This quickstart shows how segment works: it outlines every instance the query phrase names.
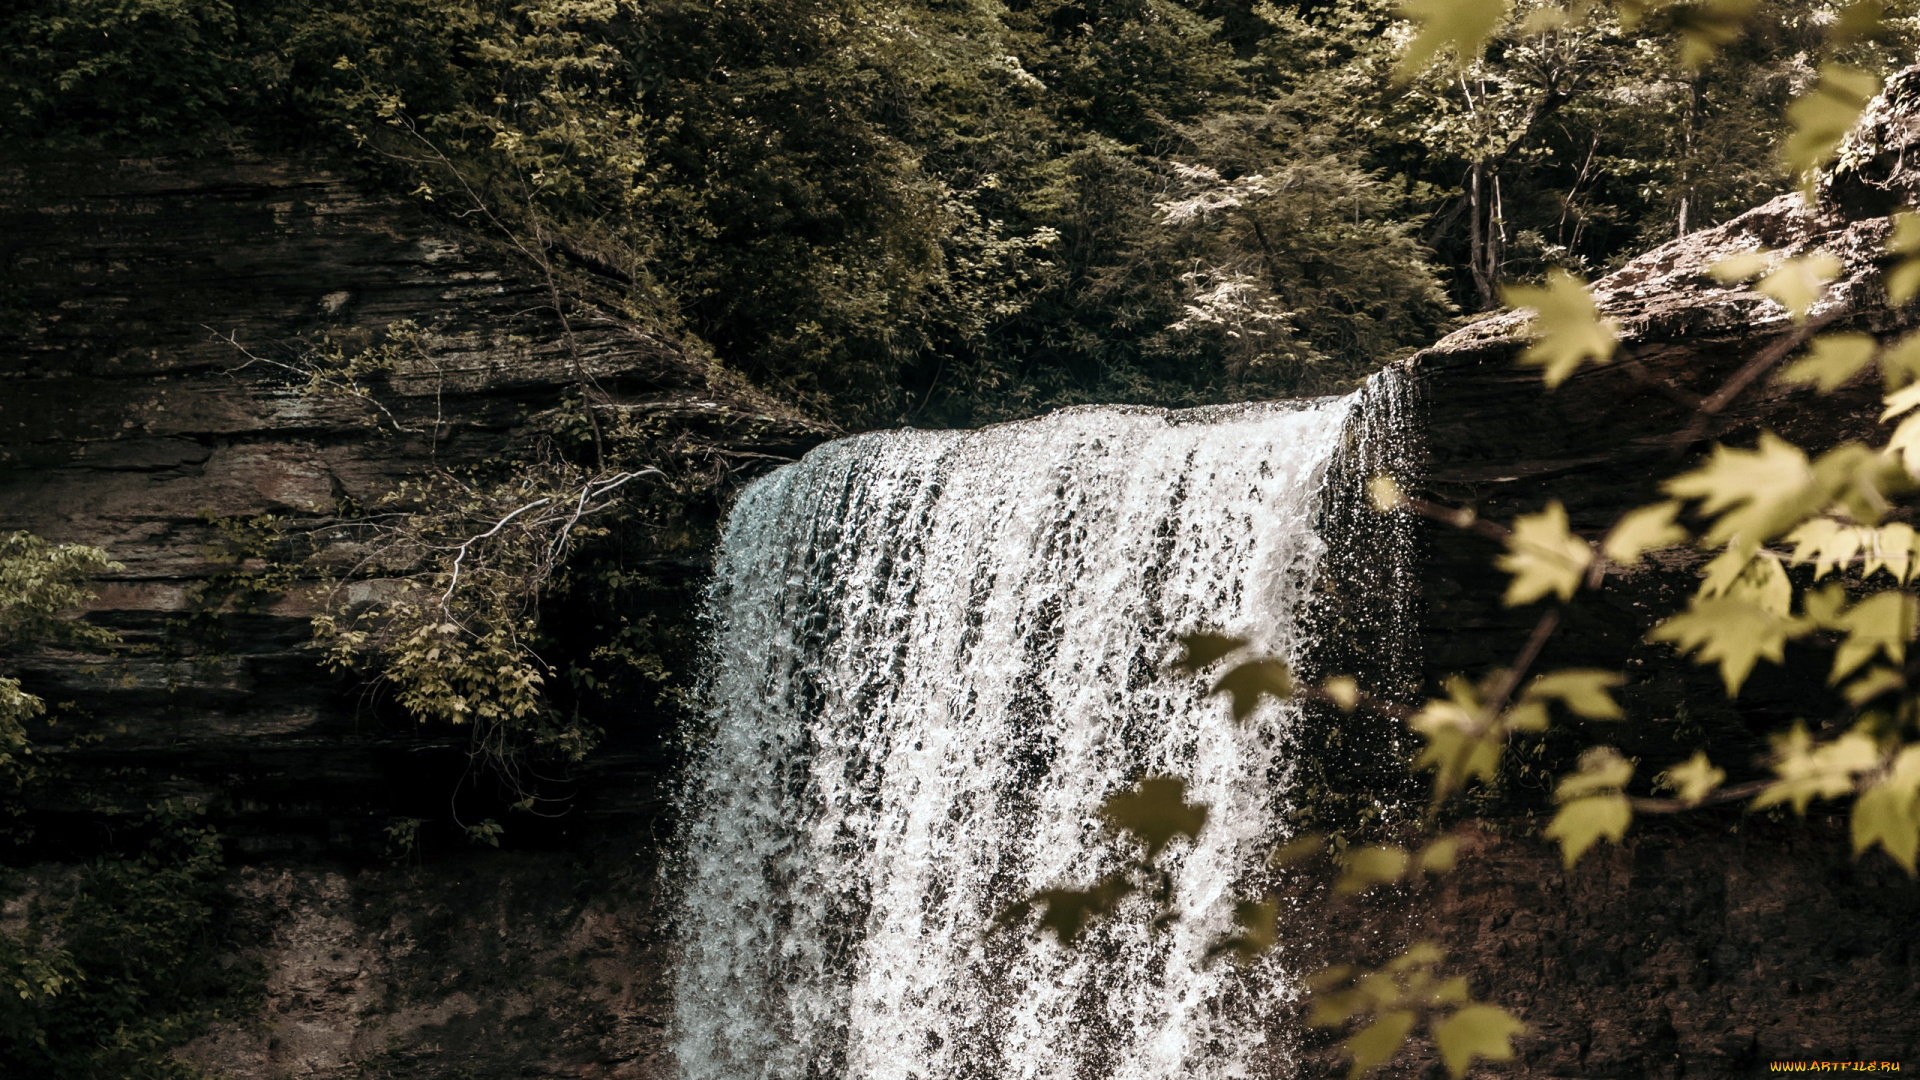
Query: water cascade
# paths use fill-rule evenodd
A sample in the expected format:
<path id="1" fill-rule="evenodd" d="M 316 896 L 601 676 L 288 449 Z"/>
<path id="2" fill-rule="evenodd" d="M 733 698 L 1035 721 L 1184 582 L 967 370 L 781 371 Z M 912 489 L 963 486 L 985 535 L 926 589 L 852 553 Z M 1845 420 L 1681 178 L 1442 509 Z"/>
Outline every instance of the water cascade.
<path id="1" fill-rule="evenodd" d="M 1268 1077 L 1286 1061 L 1289 1037 L 1268 1021 L 1293 992 L 1284 947 L 1248 971 L 1204 959 L 1283 826 L 1295 705 L 1272 702 L 1238 725 L 1199 680 L 1168 672 L 1179 632 L 1212 627 L 1247 635 L 1267 654 L 1296 658 L 1308 643 L 1306 612 L 1328 548 L 1320 532 L 1330 475 L 1353 476 L 1352 457 L 1381 458 L 1399 421 L 1395 384 L 1381 381 L 1349 398 L 1178 411 L 1084 407 L 983 430 L 878 432 L 830 443 L 749 487 L 730 514 L 709 602 L 713 626 L 706 718 L 688 797 L 687 846 L 675 873 L 683 897 L 674 1048 L 682 1080 L 1151 1080 Z M 1102 800 L 1146 772 L 1182 775 L 1213 815 L 1199 842 L 1166 855 L 1181 919 L 1157 933 L 1144 906 L 1098 926 L 1072 951 L 1030 931 L 988 932 L 1003 906 L 1042 887 L 1086 883 L 1111 866 L 1115 848 L 1096 815 Z"/>

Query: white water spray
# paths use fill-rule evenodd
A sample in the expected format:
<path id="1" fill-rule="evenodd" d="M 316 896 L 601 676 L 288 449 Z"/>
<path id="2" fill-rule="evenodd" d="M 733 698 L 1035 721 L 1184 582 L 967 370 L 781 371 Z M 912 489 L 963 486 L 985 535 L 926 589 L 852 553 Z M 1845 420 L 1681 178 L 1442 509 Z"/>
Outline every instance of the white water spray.
<path id="1" fill-rule="evenodd" d="M 1304 645 L 1299 623 L 1326 546 L 1314 527 L 1329 463 L 1348 428 L 1364 394 L 1352 398 L 1184 411 L 1088 407 L 979 431 L 875 433 L 828 444 L 749 487 L 729 517 L 710 601 L 714 630 L 706 728 L 689 795 L 674 1046 L 682 1080 L 1230 1080 L 1283 1072 L 1291 1040 L 1271 1020 L 1292 994 L 1284 947 L 1249 970 L 1204 961 L 1208 946 L 1231 929 L 1233 904 L 1278 835 L 1290 774 L 1283 743 L 1296 707 L 1271 702 L 1237 725 L 1199 679 L 1168 673 L 1178 633 L 1213 627 L 1251 637 L 1261 653 L 1294 658 Z M 1168 854 L 1180 920 L 1156 933 L 1144 902 L 1097 926 L 1071 951 L 1028 929 L 990 934 L 997 911 L 1042 887 L 1085 884 L 1112 867 L 1116 848 L 1099 823 L 1098 806 L 1144 773 L 1178 774 L 1213 813 L 1198 843 Z"/>

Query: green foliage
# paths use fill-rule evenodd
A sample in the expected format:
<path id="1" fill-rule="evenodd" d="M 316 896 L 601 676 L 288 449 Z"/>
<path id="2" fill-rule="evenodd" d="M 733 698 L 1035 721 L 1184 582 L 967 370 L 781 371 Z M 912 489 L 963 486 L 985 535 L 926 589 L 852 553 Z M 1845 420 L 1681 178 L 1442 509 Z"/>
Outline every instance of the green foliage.
<path id="1" fill-rule="evenodd" d="M 204 807 L 171 800 L 153 807 L 143 828 L 154 834 L 137 856 L 103 855 L 70 884 L 43 882 L 31 896 L 22 922 L 0 934 L 0 1001 L 0 1067 L 12 1075 L 81 1080 L 105 1076 L 152 1080 L 189 1080 L 200 1073 L 170 1052 L 199 1034 L 215 1019 L 244 1017 L 257 1010 L 259 973 L 246 965 L 221 965 L 216 954 L 222 859 L 217 832 L 201 820 Z"/>
<path id="2" fill-rule="evenodd" d="M 91 650 L 106 649 L 118 639 L 109 629 L 83 621 L 76 612 L 96 595 L 90 583 L 97 575 L 122 569 L 100 549 L 83 545 L 52 543 L 22 531 L 0 535 L 0 663 L 24 650 L 45 645 Z M 25 689 L 14 676 L 0 672 L 0 801 L 13 810 L 15 796 L 38 773 L 38 763 L 26 725 L 47 712 L 46 701 Z"/>

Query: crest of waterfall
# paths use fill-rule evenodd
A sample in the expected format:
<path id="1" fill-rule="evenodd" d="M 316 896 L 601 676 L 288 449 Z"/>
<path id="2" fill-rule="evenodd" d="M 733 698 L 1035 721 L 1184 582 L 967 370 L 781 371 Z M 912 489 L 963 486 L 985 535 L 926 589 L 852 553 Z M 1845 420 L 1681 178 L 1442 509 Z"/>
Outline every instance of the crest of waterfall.
<path id="1" fill-rule="evenodd" d="M 1270 701 L 1239 725 L 1201 680 L 1168 672 L 1181 632 L 1214 627 L 1246 636 L 1265 654 L 1297 659 L 1326 550 L 1324 497 L 1342 450 L 1388 467 L 1400 393 L 1380 380 L 1350 398 L 1175 411 L 1122 407 L 1079 408 L 985 430 L 876 432 L 827 444 L 747 488 L 729 516 L 709 602 L 714 637 L 678 876 L 681 944 L 672 1045 L 683 1080 L 994 1080 L 1074 1078 L 1226 1080 L 1281 1072 L 1292 1040 L 1274 1019 L 1294 993 L 1284 946 L 1249 969 L 1204 959 L 1285 828 L 1293 703 Z M 1198 842 L 1169 850 L 1179 921 L 1155 932 L 1145 903 L 1093 927 L 1072 950 L 1026 928 L 992 933 L 999 910 L 1043 887 L 1084 884 L 1113 867 L 1117 849 L 1097 815 L 1103 800 L 1148 772 L 1180 775 L 1213 813 Z"/>

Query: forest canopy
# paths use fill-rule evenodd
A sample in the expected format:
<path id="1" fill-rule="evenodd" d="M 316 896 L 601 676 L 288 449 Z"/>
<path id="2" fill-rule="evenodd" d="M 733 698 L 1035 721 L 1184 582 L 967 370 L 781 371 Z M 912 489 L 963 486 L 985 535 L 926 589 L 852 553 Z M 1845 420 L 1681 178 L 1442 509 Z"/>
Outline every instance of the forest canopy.
<path id="1" fill-rule="evenodd" d="M 764 387 L 848 426 L 984 423 L 1087 400 L 1181 405 L 1340 390 L 1553 267 L 1590 276 L 1653 244 L 1718 222 L 1788 185 L 1776 154 L 1785 102 L 1813 82 L 1835 5 L 1769 0 L 1710 64 L 1690 68 L 1676 40 L 1624 31 L 1610 12 L 1558 27 L 1515 18 L 1466 71 L 1438 65 L 1399 86 L 1389 76 L 1409 33 L 1385 0 L 1290 4 L 1221 0 L 950 2 L 943 0 L 222 0 L 31 0 L 1 18 L 16 58 L 0 79 L 0 109 L 25 145 L 194 153 L 244 141 L 330 145 L 386 183 L 484 228 L 532 242 L 572 273 L 573 291 L 697 344 Z M 1914 20 L 1897 10 L 1876 38 L 1839 46 L 1840 59 L 1880 71 L 1913 50 Z"/>

